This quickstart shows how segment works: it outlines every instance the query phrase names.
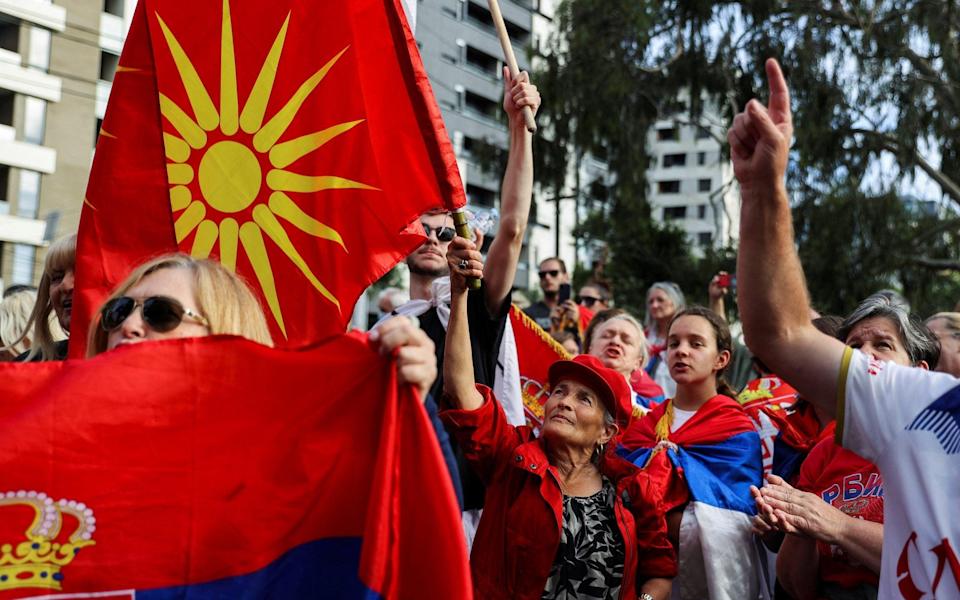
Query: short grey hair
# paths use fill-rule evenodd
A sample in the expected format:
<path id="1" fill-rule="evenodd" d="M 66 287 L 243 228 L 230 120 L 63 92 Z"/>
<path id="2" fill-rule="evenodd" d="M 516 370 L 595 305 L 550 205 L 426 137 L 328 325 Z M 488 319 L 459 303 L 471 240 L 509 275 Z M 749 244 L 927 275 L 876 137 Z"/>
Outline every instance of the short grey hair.
<path id="1" fill-rule="evenodd" d="M 660 281 L 651 285 L 646 294 L 646 301 L 649 302 L 650 297 L 655 290 L 662 290 L 673 303 L 675 307 L 675 311 L 678 312 L 686 307 L 684 295 L 678 284 L 670 281 Z M 648 309 L 645 314 L 644 323 L 645 329 L 650 329 L 655 325 Z"/>
<path id="2" fill-rule="evenodd" d="M 934 369 L 939 361 L 940 347 L 938 340 L 917 316 L 909 313 L 909 306 L 902 298 L 887 292 L 877 292 L 866 299 L 843 321 L 837 335 L 840 340 L 845 342 L 851 331 L 857 323 L 869 318 L 882 317 L 891 321 L 896 328 L 912 365 L 916 365 L 923 360 L 927 363 L 930 369 Z"/>

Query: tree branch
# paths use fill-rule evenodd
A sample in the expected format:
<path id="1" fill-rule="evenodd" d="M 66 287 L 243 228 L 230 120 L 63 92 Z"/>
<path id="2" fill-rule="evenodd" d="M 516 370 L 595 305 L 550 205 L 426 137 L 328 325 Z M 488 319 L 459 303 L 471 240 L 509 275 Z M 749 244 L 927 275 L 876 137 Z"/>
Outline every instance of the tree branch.
<path id="1" fill-rule="evenodd" d="M 949 259 L 937 259 L 925 257 L 918 257 L 911 259 L 912 263 L 919 266 L 933 270 L 941 270 L 960 271 L 960 261 Z"/>
<path id="2" fill-rule="evenodd" d="M 903 155 L 905 151 L 909 153 L 911 158 L 916 162 L 917 166 L 939 185 L 943 193 L 960 206 L 960 185 L 926 160 L 916 149 L 905 149 L 895 137 L 888 133 L 863 129 L 854 128 L 849 131 L 854 134 L 859 134 L 876 140 L 882 148 L 896 155 Z"/>
<path id="3" fill-rule="evenodd" d="M 928 82 L 934 90 L 935 94 L 948 104 L 954 113 L 959 112 L 957 99 L 953 89 L 948 83 L 943 81 L 940 77 L 940 73 L 931 66 L 928 60 L 916 53 L 907 43 L 902 46 L 904 50 L 903 55 L 911 64 L 914 68 L 922 74 L 923 80 Z"/>

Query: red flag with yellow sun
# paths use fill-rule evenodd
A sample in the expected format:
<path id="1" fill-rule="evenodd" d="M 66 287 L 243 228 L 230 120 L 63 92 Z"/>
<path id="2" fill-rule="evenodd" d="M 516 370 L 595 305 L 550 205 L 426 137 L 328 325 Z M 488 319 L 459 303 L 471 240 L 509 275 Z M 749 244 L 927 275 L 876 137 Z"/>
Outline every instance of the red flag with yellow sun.
<path id="1" fill-rule="evenodd" d="M 81 220 L 77 262 L 78 285 L 71 350 L 73 356 L 83 356 L 87 328 L 101 301 L 136 265 L 155 255 L 176 251 L 213 258 L 244 277 L 260 295 L 278 347 L 299 347 L 343 331 L 361 291 L 422 242 L 422 232 L 408 225 L 428 208 L 462 206 L 465 201 L 455 158 L 399 0 L 351 0 L 347 2 L 280 0 L 270 2 L 141 0 L 119 63 L 97 149 Z"/>

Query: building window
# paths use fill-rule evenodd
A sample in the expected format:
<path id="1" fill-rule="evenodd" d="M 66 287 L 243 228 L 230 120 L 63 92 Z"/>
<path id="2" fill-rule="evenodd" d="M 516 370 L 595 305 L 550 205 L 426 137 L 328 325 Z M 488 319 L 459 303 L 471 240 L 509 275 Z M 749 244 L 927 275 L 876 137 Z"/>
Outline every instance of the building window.
<path id="1" fill-rule="evenodd" d="M 491 207 L 495 206 L 496 193 L 488 189 L 469 184 L 466 187 L 466 193 L 468 201 L 471 205 Z"/>
<path id="2" fill-rule="evenodd" d="M 120 17 L 124 17 L 124 0 L 104 0 L 103 12 Z"/>
<path id="3" fill-rule="evenodd" d="M 669 180 L 667 181 L 662 181 L 658 182 L 658 193 L 663 194 L 676 194 L 680 192 L 680 180 Z"/>
<path id="4" fill-rule="evenodd" d="M 29 46 L 27 58 L 27 66 L 46 72 L 49 68 L 51 40 L 51 31 L 40 27 L 32 27 L 30 33 Z"/>
<path id="5" fill-rule="evenodd" d="M 701 151 L 697 153 L 697 162 L 698 166 L 704 166 L 706 163 L 706 152 Z"/>
<path id="6" fill-rule="evenodd" d="M 4 207 L 0 209 L 0 213 L 5 214 L 9 214 L 8 191 L 10 167 L 6 165 L 0 164 L 0 206 Z"/>
<path id="7" fill-rule="evenodd" d="M 712 244 L 712 232 L 699 232 L 697 235 L 697 242 L 699 246 L 706 247 Z"/>
<path id="8" fill-rule="evenodd" d="M 707 178 L 698 179 L 698 192 L 709 192 L 711 189 L 711 179 Z"/>
<path id="9" fill-rule="evenodd" d="M 0 20 L 0 49 L 6 50 L 15 53 L 19 53 L 19 37 L 20 25 L 19 21 L 12 21 Z"/>
<path id="10" fill-rule="evenodd" d="M 686 206 L 675 206 L 673 207 L 665 207 L 663 210 L 663 219 L 664 221 L 680 219 L 686 219 Z"/>
<path id="11" fill-rule="evenodd" d="M 496 78 L 500 72 L 500 61 L 495 57 L 473 47 L 468 45 L 465 50 L 465 61 L 468 66 L 489 76 Z"/>
<path id="12" fill-rule="evenodd" d="M 661 128 L 657 129 L 657 141 L 679 141 L 679 130 L 675 127 L 669 127 L 667 128 Z"/>
<path id="13" fill-rule="evenodd" d="M 24 141 L 35 144 L 43 144 L 45 125 L 45 115 L 46 103 L 44 100 L 32 97 L 26 97 L 24 104 Z"/>
<path id="14" fill-rule="evenodd" d="M 33 279 L 36 253 L 36 248 L 32 246 L 23 244 L 14 244 L 13 249 L 11 279 L 12 284 L 31 285 L 34 283 Z"/>
<path id="15" fill-rule="evenodd" d="M 680 153 L 678 154 L 665 154 L 663 157 L 663 168 L 677 167 L 686 165 L 686 154 Z"/>
<path id="16" fill-rule="evenodd" d="M 94 136 L 94 148 L 97 145 L 102 128 L 103 123 L 103 119 L 98 118 L 96 120 Z"/>
<path id="17" fill-rule="evenodd" d="M 464 113 L 499 122 L 501 117 L 501 112 L 499 103 L 480 95 L 469 91 L 465 91 L 464 96 Z"/>
<path id="18" fill-rule="evenodd" d="M 698 126 L 696 132 L 696 140 L 704 139 L 712 137 L 708 129 L 702 126 Z"/>
<path id="19" fill-rule="evenodd" d="M 17 200 L 16 214 L 21 217 L 30 218 L 36 218 L 38 213 L 40 189 L 40 180 L 41 176 L 39 172 L 21 169 L 20 171 L 19 192 Z"/>
<path id="20" fill-rule="evenodd" d="M 492 33 L 495 33 L 492 16 L 489 10 L 486 6 L 473 1 L 465 0 L 466 6 L 466 20 Z M 517 46 L 524 47 L 530 42 L 530 31 L 518 25 L 507 19 L 505 19 L 506 28 L 512 43 Z"/>
<path id="21" fill-rule="evenodd" d="M 707 206 L 706 204 L 702 204 L 697 206 L 697 218 L 700 219 L 704 219 L 706 218 Z"/>
<path id="22" fill-rule="evenodd" d="M 99 80 L 112 82 L 114 78 L 119 62 L 119 56 L 109 52 L 101 51 L 101 58 Z"/>
<path id="23" fill-rule="evenodd" d="M 0 88 L 0 125 L 3 125 L 11 127 L 13 126 L 13 111 L 15 95 L 12 91 Z"/>

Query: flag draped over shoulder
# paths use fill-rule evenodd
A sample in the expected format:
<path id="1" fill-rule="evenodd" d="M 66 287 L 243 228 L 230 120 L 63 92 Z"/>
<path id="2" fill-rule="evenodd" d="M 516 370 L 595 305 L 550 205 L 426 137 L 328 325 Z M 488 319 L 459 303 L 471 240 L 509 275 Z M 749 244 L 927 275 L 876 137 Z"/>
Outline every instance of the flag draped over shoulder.
<path id="1" fill-rule="evenodd" d="M 121 348 L 86 361 L 2 365 L 3 393 L 0 416 L 0 598 L 60 594 L 147 598 L 190 597 L 467 598 L 471 595 L 465 546 L 456 503 L 431 426 L 411 389 L 397 389 L 395 370 L 358 335 L 345 335 L 318 347 L 296 352 L 269 349 L 238 338 L 219 337 L 169 341 Z"/>
<path id="2" fill-rule="evenodd" d="M 756 512 L 749 491 L 749 485 L 761 485 L 762 470 L 759 438 L 750 419 L 734 399 L 719 395 L 706 402 L 686 423 L 671 433 L 665 423 L 673 402 L 669 401 L 657 405 L 645 416 L 630 427 L 621 440 L 620 454 L 646 470 L 661 488 L 668 509 L 686 505 L 680 530 L 680 575 L 674 582 L 674 589 L 680 598 L 706 598 L 720 599 L 757 598 L 763 586 L 759 555 L 751 534 L 750 519 Z"/>
<path id="3" fill-rule="evenodd" d="M 527 424 L 537 431 L 542 426 L 544 406 L 548 395 L 547 384 L 547 376 L 550 365 L 557 360 L 571 358 L 570 354 L 545 331 L 516 305 L 511 305 L 508 325 L 512 327 L 520 376 L 520 387 Z"/>
<path id="4" fill-rule="evenodd" d="M 282 347 L 301 347 L 344 331 L 359 293 L 423 241 L 422 232 L 408 225 L 428 208 L 462 206 L 465 200 L 455 158 L 399 0 L 353 0 L 349 2 L 144 0 L 139 4 L 119 63 L 88 186 L 80 226 L 72 356 L 83 356 L 86 328 L 103 298 L 134 266 L 153 256 L 178 250 L 200 257 L 213 257 L 248 280 L 263 302 L 275 341 Z"/>

